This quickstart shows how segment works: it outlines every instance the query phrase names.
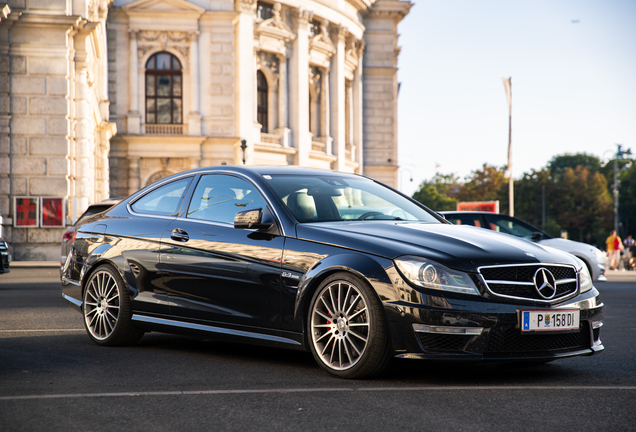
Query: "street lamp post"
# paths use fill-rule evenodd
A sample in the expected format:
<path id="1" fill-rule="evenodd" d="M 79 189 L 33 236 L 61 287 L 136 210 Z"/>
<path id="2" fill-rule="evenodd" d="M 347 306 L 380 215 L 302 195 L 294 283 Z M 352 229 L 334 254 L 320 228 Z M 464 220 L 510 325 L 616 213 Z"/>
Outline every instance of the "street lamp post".
<path id="1" fill-rule="evenodd" d="M 508 154 L 508 163 L 509 185 L 509 215 L 514 217 L 514 190 L 512 172 L 512 156 L 511 133 L 511 99 L 512 95 L 511 86 L 511 77 L 507 78 L 502 78 L 506 92 L 507 96 L 509 111 L 509 131 Z"/>
<path id="2" fill-rule="evenodd" d="M 617 146 L 616 151 L 614 155 L 614 179 L 613 186 L 614 212 L 614 229 L 616 233 L 620 235 L 619 228 L 619 178 L 618 159 L 632 154 L 630 149 L 623 149 L 623 145 L 617 143 L 616 146 Z"/>
<path id="3" fill-rule="evenodd" d="M 408 171 L 409 178 L 409 182 L 413 182 L 413 177 L 412 173 L 410 169 L 404 167 L 400 167 L 399 170 L 401 173 L 398 179 L 400 184 L 399 188 L 400 192 L 405 193 L 404 190 L 405 186 L 402 174 L 406 171 L 407 173 Z"/>

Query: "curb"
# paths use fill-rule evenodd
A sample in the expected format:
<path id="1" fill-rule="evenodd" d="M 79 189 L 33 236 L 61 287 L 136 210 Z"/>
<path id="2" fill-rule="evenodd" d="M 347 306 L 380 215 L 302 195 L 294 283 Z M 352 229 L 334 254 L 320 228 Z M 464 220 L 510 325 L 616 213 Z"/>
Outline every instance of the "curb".
<path id="1" fill-rule="evenodd" d="M 616 270 L 606 270 L 605 273 L 608 282 L 636 282 L 636 271 Z"/>
<path id="2" fill-rule="evenodd" d="M 60 268 L 60 263 L 55 261 L 12 261 L 10 264 L 10 268 Z"/>

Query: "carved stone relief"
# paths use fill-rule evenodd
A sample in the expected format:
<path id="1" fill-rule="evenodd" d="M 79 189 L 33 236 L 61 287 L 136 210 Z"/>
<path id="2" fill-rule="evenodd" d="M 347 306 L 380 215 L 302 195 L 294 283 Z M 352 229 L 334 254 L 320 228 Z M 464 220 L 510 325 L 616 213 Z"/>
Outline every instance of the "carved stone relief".
<path id="1" fill-rule="evenodd" d="M 280 3 L 275 3 L 273 7 L 273 17 L 255 24 L 256 45 L 258 49 L 274 52 L 281 54 L 285 54 L 287 50 L 286 45 L 289 41 L 294 40 L 296 36 L 282 18 L 281 13 L 282 8 Z"/>
<path id="2" fill-rule="evenodd" d="M 256 58 L 257 69 L 266 69 L 268 73 L 267 75 L 274 78 L 275 82 L 270 83 L 270 85 L 277 86 L 279 81 L 280 75 L 280 62 L 279 57 L 275 55 L 267 52 L 259 52 Z"/>
<path id="3" fill-rule="evenodd" d="M 138 38 L 139 43 L 138 48 L 138 57 L 141 68 L 147 53 L 155 51 L 165 50 L 169 48 L 178 51 L 186 61 L 181 65 L 184 69 L 188 68 L 189 61 L 190 47 L 191 42 L 198 36 L 198 32 L 174 31 L 155 31 L 143 30 L 139 31 Z"/>

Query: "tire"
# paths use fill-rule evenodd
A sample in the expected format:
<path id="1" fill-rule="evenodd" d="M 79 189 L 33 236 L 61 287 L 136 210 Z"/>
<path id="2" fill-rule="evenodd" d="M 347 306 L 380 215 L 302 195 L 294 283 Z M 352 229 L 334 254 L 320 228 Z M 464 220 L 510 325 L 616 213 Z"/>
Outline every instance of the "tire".
<path id="1" fill-rule="evenodd" d="M 109 266 L 103 264 L 94 271 L 84 289 L 82 310 L 85 327 L 90 338 L 98 345 L 107 346 L 133 345 L 143 336 L 143 332 L 133 326 L 131 320 L 132 314 L 130 298 L 124 282 L 119 274 Z"/>
<path id="2" fill-rule="evenodd" d="M 323 281 L 314 294 L 311 302 L 307 319 L 307 329 L 310 349 L 316 361 L 324 370 L 337 377 L 351 379 L 369 377 L 380 373 L 389 365 L 391 350 L 387 322 L 382 305 L 370 287 L 358 278 L 348 273 L 336 273 Z"/>

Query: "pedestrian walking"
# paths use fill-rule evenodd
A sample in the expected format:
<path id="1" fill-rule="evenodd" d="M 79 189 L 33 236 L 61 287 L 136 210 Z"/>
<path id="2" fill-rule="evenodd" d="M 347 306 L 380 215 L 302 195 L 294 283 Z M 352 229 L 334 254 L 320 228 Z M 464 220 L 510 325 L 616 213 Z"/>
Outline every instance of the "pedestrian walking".
<path id="1" fill-rule="evenodd" d="M 623 247 L 620 237 L 616 234 L 616 230 L 612 230 L 609 237 L 606 240 L 607 251 L 609 260 L 609 264 L 610 270 L 614 270 L 618 268 L 620 261 L 620 252 Z"/>
<path id="2" fill-rule="evenodd" d="M 623 242 L 623 254 L 624 268 L 627 270 L 633 270 L 632 263 L 632 259 L 634 256 L 633 251 L 635 244 L 635 242 L 631 235 L 628 235 Z"/>

